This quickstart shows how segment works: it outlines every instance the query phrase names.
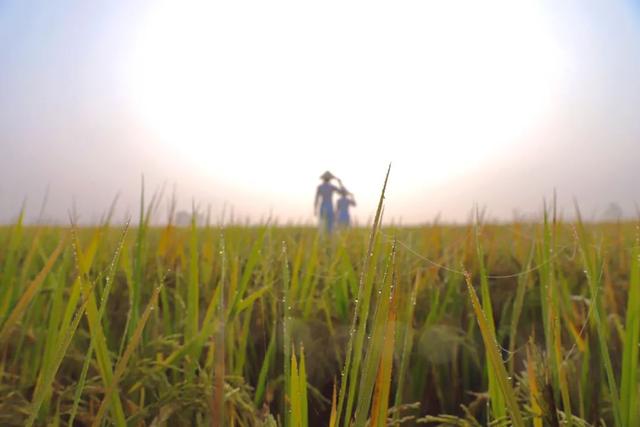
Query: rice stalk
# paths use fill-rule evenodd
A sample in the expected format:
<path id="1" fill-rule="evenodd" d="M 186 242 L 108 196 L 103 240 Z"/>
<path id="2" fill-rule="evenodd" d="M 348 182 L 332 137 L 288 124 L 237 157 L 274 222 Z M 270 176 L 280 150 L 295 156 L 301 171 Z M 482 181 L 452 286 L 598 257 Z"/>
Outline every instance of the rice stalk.
<path id="1" fill-rule="evenodd" d="M 137 325 L 131 340 L 127 346 L 122 356 L 116 365 L 111 381 L 106 387 L 105 396 L 101 403 L 97 413 L 91 426 L 96 427 L 100 426 L 102 420 L 114 396 L 119 396 L 116 391 L 120 380 L 124 374 L 127 364 L 140 340 L 145 326 L 152 312 L 157 304 L 158 296 L 162 286 L 162 281 L 154 290 L 149 302 L 146 307 Z"/>
<path id="2" fill-rule="evenodd" d="M 620 393 L 620 408 L 622 425 L 631 425 L 634 420 L 638 420 L 640 417 L 638 410 L 638 374 L 640 331 L 640 262 L 639 258 L 640 254 L 638 249 L 639 244 L 637 239 L 631 255 L 631 268 L 629 284 L 629 289 L 626 313 L 625 332 L 623 346 Z"/>
<path id="3" fill-rule="evenodd" d="M 600 258 L 594 249 L 585 227 L 582 221 L 579 209 L 576 203 L 577 223 L 577 230 L 578 240 L 591 296 L 591 303 L 593 307 L 590 311 L 591 315 L 590 319 L 596 330 L 597 339 L 609 390 L 612 406 L 611 410 L 614 417 L 614 425 L 617 427 L 623 426 L 620 411 L 620 400 L 618 394 L 618 389 L 607 344 L 607 340 L 609 335 L 602 300 L 602 286 L 601 281 L 602 263 Z"/>
<path id="4" fill-rule="evenodd" d="M 357 295 L 355 302 L 354 313 L 349 333 L 344 365 L 341 375 L 341 381 L 336 417 L 339 423 L 343 415 L 343 407 L 346 398 L 347 404 L 344 415 L 345 425 L 349 425 L 351 419 L 353 402 L 355 398 L 355 386 L 358 380 L 360 355 L 365 333 L 369 308 L 368 305 L 370 297 L 372 280 L 372 273 L 371 268 L 374 257 L 374 250 L 382 215 L 384 197 L 391 166 L 389 165 L 383 185 L 369 239 L 368 247 L 360 276 Z M 353 358 L 354 348 L 357 357 Z M 347 386 L 349 382 L 349 391 L 347 396 Z"/>
<path id="5" fill-rule="evenodd" d="M 524 427 L 524 421 L 518 405 L 515 392 L 512 387 L 500 354 L 499 349 L 494 332 L 482 307 L 472 284 L 470 275 L 467 272 L 465 279 L 470 300 L 480 329 L 487 353 L 487 357 L 495 375 L 496 382 L 503 396 L 507 409 L 507 414 L 515 427 Z"/>
<path id="6" fill-rule="evenodd" d="M 52 269 L 66 242 L 66 239 L 62 239 L 49 257 L 46 263 L 42 269 L 26 289 L 20 298 L 17 304 L 12 309 L 10 314 L 0 330 L 0 345 L 4 344 L 7 340 L 14 326 L 24 314 L 29 304 L 40 289 L 44 281 Z"/>

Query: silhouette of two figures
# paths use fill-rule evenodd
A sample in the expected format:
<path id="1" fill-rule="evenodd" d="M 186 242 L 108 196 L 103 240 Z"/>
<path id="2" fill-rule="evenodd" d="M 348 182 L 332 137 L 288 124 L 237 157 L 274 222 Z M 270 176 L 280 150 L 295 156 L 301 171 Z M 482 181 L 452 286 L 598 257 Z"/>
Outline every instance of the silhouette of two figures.
<path id="1" fill-rule="evenodd" d="M 317 188 L 314 204 L 314 215 L 319 215 L 319 226 L 320 230 L 328 233 L 332 233 L 336 226 L 339 228 L 347 228 L 350 224 L 350 217 L 349 210 L 351 206 L 355 206 L 356 204 L 353 194 L 347 190 L 340 179 L 327 171 L 320 176 L 322 182 Z M 334 210 L 333 197 L 336 192 L 339 196 Z M 336 180 L 338 187 L 331 182 Z"/>

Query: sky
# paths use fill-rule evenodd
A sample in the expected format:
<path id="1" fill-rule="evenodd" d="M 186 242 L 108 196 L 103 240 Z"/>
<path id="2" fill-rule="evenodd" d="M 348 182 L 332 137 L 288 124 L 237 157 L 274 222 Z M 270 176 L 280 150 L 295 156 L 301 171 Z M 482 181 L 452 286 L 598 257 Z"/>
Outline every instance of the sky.
<path id="1" fill-rule="evenodd" d="M 272 215 L 283 223 L 313 221 L 313 199 L 320 174 L 328 169 L 340 178 L 359 202 L 352 214 L 363 223 L 373 215 L 388 163 L 392 166 L 385 207 L 386 219 L 409 224 L 434 220 L 465 221 L 474 205 L 484 207 L 491 218 L 502 219 L 541 213 L 542 201 L 557 191 L 561 213 L 571 216 L 575 198 L 588 218 L 598 219 L 614 201 L 631 217 L 640 201 L 640 7 L 632 1 L 523 1 L 289 2 L 127 1 L 4 1 L 0 1 L 0 222 L 11 222 L 24 204 L 29 219 L 65 223 L 71 211 L 83 222 L 97 222 L 118 195 L 116 219 L 137 215 L 143 174 L 146 196 L 162 190 L 166 200 L 174 193 L 180 210 L 210 209 L 214 218 L 231 215 L 258 221 Z M 168 216 L 162 204 L 154 217 L 161 222 Z"/>

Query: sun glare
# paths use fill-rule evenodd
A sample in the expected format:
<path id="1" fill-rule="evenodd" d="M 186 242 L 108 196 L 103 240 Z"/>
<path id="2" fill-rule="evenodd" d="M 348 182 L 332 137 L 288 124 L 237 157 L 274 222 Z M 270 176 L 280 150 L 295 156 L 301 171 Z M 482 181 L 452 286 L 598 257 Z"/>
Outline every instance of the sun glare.
<path id="1" fill-rule="evenodd" d="M 562 50 L 556 44 L 543 7 L 536 3 L 440 1 L 396 4 L 371 3 L 252 3 L 183 1 L 154 3 L 143 25 L 128 65 L 132 108 L 165 147 L 214 179 L 263 192 L 273 192 L 285 183 L 290 193 L 309 194 L 308 181 L 294 177 L 310 175 L 312 180 L 327 167 L 347 172 L 352 186 L 375 195 L 381 170 L 390 159 L 398 166 L 394 179 L 400 191 L 409 192 L 446 181 L 485 161 L 523 138 L 550 114 L 558 95 L 565 66 Z"/>

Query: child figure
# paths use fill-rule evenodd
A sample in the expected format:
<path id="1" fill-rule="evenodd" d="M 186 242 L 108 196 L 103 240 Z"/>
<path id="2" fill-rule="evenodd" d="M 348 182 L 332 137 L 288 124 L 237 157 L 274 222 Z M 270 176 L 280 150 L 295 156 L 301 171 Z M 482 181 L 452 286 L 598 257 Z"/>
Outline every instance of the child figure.
<path id="1" fill-rule="evenodd" d="M 337 201 L 336 214 L 338 227 L 343 228 L 348 228 L 350 225 L 350 219 L 349 208 L 352 206 L 356 206 L 356 203 L 352 193 L 351 193 L 343 186 L 340 180 L 339 181 L 341 187 L 338 191 L 341 197 Z"/>

